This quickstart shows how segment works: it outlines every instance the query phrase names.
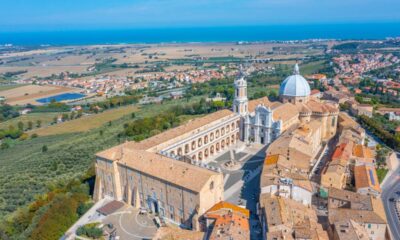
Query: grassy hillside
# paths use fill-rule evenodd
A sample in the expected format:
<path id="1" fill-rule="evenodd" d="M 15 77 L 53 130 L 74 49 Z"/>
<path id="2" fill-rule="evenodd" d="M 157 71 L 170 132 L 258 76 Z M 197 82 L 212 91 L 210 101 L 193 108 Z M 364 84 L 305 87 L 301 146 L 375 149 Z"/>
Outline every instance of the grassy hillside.
<path id="1" fill-rule="evenodd" d="M 28 85 L 26 84 L 22 84 L 10 85 L 6 84 L 8 85 L 0 85 L 0 97 L 1 95 L 1 91 L 5 91 L 11 89 L 12 89 L 23 86 Z M 0 78 L 0 82 L 2 82 L 1 76 Z M 3 81 L 7 82 L 6 80 Z"/>
<path id="2" fill-rule="evenodd" d="M 41 125 L 44 126 L 48 125 L 52 122 L 53 122 L 54 117 L 58 116 L 61 113 L 54 112 L 50 112 L 48 113 L 32 113 L 24 115 L 22 115 L 16 118 L 14 118 L 4 122 L 0 122 L 0 129 L 5 129 L 9 127 L 10 125 L 16 127 L 17 129 L 18 122 L 23 122 L 25 127 L 29 126 L 28 125 L 29 120 L 33 123 L 33 127 L 36 128 L 37 120 L 41 120 Z"/>
<path id="3" fill-rule="evenodd" d="M 35 130 L 29 133 L 35 133 L 41 136 L 45 136 L 52 135 L 69 133 L 78 132 L 84 132 L 92 129 L 97 128 L 110 121 L 118 119 L 126 115 L 130 114 L 138 109 L 136 106 L 131 105 L 127 106 L 109 110 L 101 113 L 88 116 L 84 116 L 84 117 L 62 123 Z"/>

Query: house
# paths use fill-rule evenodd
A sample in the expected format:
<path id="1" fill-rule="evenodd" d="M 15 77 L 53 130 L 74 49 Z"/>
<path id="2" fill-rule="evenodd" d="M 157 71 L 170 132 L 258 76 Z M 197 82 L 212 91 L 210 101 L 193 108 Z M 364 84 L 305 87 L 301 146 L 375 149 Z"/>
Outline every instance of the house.
<path id="1" fill-rule="evenodd" d="M 223 240 L 227 239 L 244 240 L 250 239 L 250 226 L 249 222 L 250 214 L 249 210 L 238 206 L 228 202 L 221 201 L 212 207 L 204 214 L 204 218 L 206 222 L 206 229 L 208 230 L 206 239 L 215 240 Z"/>
<path id="2" fill-rule="evenodd" d="M 385 212 L 381 198 L 371 195 L 362 195 L 362 194 L 341 189 L 329 188 L 328 203 L 328 219 L 330 226 L 331 239 L 335 239 L 333 237 L 338 225 L 344 221 L 351 220 L 355 222 L 364 228 L 361 232 L 368 234 L 368 239 L 373 240 L 385 240 L 389 230 L 387 225 L 387 221 Z M 358 228 L 357 224 L 352 226 Z M 347 240 L 348 238 L 343 238 Z"/>
<path id="3" fill-rule="evenodd" d="M 327 232 L 323 230 L 322 226 L 318 223 L 318 219 L 314 210 L 309 206 L 304 205 L 294 200 L 277 196 L 272 196 L 268 194 L 261 194 L 260 199 L 260 210 L 259 215 L 263 233 L 263 239 L 299 239 L 322 240 L 328 240 L 328 236 Z"/>
<path id="4" fill-rule="evenodd" d="M 376 196 L 380 194 L 381 192 L 380 186 L 375 167 L 374 166 L 366 165 L 360 165 L 354 167 L 354 174 L 356 189 L 357 192 L 361 194 L 367 195 L 371 194 Z"/>

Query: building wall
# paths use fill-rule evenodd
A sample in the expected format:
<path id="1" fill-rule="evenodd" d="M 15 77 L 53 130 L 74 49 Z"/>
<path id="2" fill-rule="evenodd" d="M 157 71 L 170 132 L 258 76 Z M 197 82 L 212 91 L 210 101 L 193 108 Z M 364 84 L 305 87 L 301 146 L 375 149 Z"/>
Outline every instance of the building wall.
<path id="1" fill-rule="evenodd" d="M 95 188 L 98 193 L 98 200 L 107 196 L 124 202 L 136 208 L 146 208 L 153 212 L 157 212 L 168 220 L 177 224 L 182 224 L 188 227 L 192 227 L 192 217 L 195 215 L 201 215 L 212 206 L 223 199 L 223 178 L 222 174 L 217 174 L 211 178 L 204 188 L 198 193 L 192 191 L 170 183 L 156 177 L 148 175 L 130 168 L 122 164 L 98 158 L 96 162 L 96 171 L 99 184 L 96 184 Z M 209 189 L 211 182 L 213 182 L 213 188 Z"/>
<path id="2" fill-rule="evenodd" d="M 309 98 L 309 96 L 300 97 L 290 96 L 280 96 L 281 101 L 284 103 L 301 104 L 308 102 Z"/>
<path id="3" fill-rule="evenodd" d="M 265 186 L 261 188 L 261 194 L 268 193 L 272 195 L 274 195 L 278 190 L 278 186 L 276 185 L 267 185 L 269 186 Z"/>
<path id="4" fill-rule="evenodd" d="M 212 176 L 203 188 L 200 193 L 199 206 L 199 215 L 202 215 L 209 209 L 217 203 L 224 200 L 223 197 L 224 189 L 224 185 L 223 174 Z"/>
<path id="5" fill-rule="evenodd" d="M 359 193 L 365 195 L 371 195 L 378 196 L 380 193 L 377 191 L 371 188 L 367 187 L 363 188 L 361 188 L 357 189 L 357 193 Z"/>
<path id="6" fill-rule="evenodd" d="M 363 223 L 365 224 L 361 224 L 366 230 L 369 235 L 369 239 L 374 240 L 386 240 L 385 234 L 386 234 L 387 229 L 387 225 L 385 224 Z"/>
<path id="7" fill-rule="evenodd" d="M 223 150 L 236 143 L 240 138 L 240 131 L 241 127 L 239 115 L 234 115 L 224 119 L 222 119 L 215 123 L 210 125 L 206 129 L 201 129 L 194 134 L 187 134 L 173 140 L 173 143 L 158 146 L 157 149 L 178 156 L 187 156 L 189 159 L 201 161 L 207 161 L 211 157 Z"/>
<path id="8" fill-rule="evenodd" d="M 303 203 L 305 205 L 310 205 L 312 202 L 312 195 L 313 193 L 307 190 L 300 187 L 294 185 L 292 188 L 292 199 L 299 202 Z"/>

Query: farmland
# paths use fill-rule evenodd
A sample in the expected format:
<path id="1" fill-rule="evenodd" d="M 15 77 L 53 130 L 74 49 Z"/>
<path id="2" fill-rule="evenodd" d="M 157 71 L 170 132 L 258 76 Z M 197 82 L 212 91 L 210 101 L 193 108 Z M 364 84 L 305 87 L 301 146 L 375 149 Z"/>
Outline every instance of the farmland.
<path id="1" fill-rule="evenodd" d="M 118 119 L 135 111 L 137 111 L 137 107 L 131 105 L 131 106 L 122 107 L 115 109 L 110 110 L 97 114 L 87 116 L 77 119 L 69 121 L 43 128 L 32 131 L 31 134 L 35 133 L 40 136 L 44 136 L 60 134 L 79 132 L 83 132 L 87 131 L 91 129 L 97 128 L 111 121 Z"/>
<path id="2" fill-rule="evenodd" d="M 51 112 L 47 113 L 32 113 L 24 115 L 22 115 L 16 118 L 14 118 L 4 122 L 0 122 L 0 129 L 5 129 L 9 127 L 10 126 L 17 128 L 18 123 L 21 122 L 23 123 L 25 127 L 27 127 L 29 122 L 33 122 L 33 128 L 37 128 L 37 121 L 41 121 L 41 126 L 45 126 L 50 125 L 53 121 L 54 117 L 56 117 L 61 113 L 54 112 Z"/>
<path id="3" fill-rule="evenodd" d="M 48 86 L 30 85 L 20 86 L 21 87 L 11 88 L 0 92 L 0 96 L 6 97 L 6 103 L 13 105 L 36 104 L 37 104 L 36 99 L 56 95 L 62 93 L 69 92 L 73 92 L 77 90 L 69 88 L 64 87 L 54 86 Z"/>

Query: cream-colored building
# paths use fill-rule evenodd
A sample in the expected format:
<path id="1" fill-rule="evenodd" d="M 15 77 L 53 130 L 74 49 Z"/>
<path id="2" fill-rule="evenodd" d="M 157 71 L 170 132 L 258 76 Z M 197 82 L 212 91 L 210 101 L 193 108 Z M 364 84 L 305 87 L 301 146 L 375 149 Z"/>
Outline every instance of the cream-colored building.
<path id="1" fill-rule="evenodd" d="M 328 240 L 328 236 L 327 232 L 323 230 L 322 226 L 318 222 L 317 216 L 314 210 L 310 206 L 306 206 L 291 199 L 279 197 L 280 196 L 272 196 L 268 194 L 262 194 L 260 197 L 260 206 L 261 212 L 260 212 L 263 235 L 263 239 L 299 239 L 322 240 Z"/>
<path id="2" fill-rule="evenodd" d="M 221 170 L 206 164 L 213 158 L 241 142 L 254 142 L 266 144 L 273 142 L 271 150 L 291 161 L 279 161 L 279 167 L 289 168 L 293 177 L 300 173 L 301 178 L 292 177 L 295 182 L 292 194 L 299 201 L 306 195 L 306 205 L 311 201 L 311 186 L 307 175 L 322 142 L 327 140 L 335 134 L 337 121 L 338 109 L 336 105 L 310 99 L 308 83 L 300 75 L 296 64 L 294 76 L 290 81 L 285 81 L 281 88 L 281 102 L 271 102 L 266 98 L 249 101 L 247 97 L 247 82 L 242 76 L 235 81 L 235 97 L 232 110 L 223 110 L 192 120 L 187 123 L 154 136 L 140 142 L 128 142 L 101 152 L 96 155 L 96 178 L 94 200 L 110 197 L 127 203 L 137 208 L 146 208 L 167 220 L 190 228 L 199 229 L 198 219 L 210 208 L 223 199 L 224 187 L 223 175 Z M 296 85 L 301 85 L 304 91 L 298 91 Z M 293 166 L 300 166 L 296 171 Z"/>
<path id="3" fill-rule="evenodd" d="M 332 234 L 335 232 L 335 225 L 346 220 L 352 220 L 365 229 L 361 231 L 368 233 L 368 239 L 377 240 L 386 240 L 388 235 L 388 229 L 386 216 L 382 200 L 378 197 L 370 195 L 364 195 L 357 193 L 340 189 L 330 188 L 329 190 L 328 205 L 328 217 L 329 223 L 333 229 Z"/>

